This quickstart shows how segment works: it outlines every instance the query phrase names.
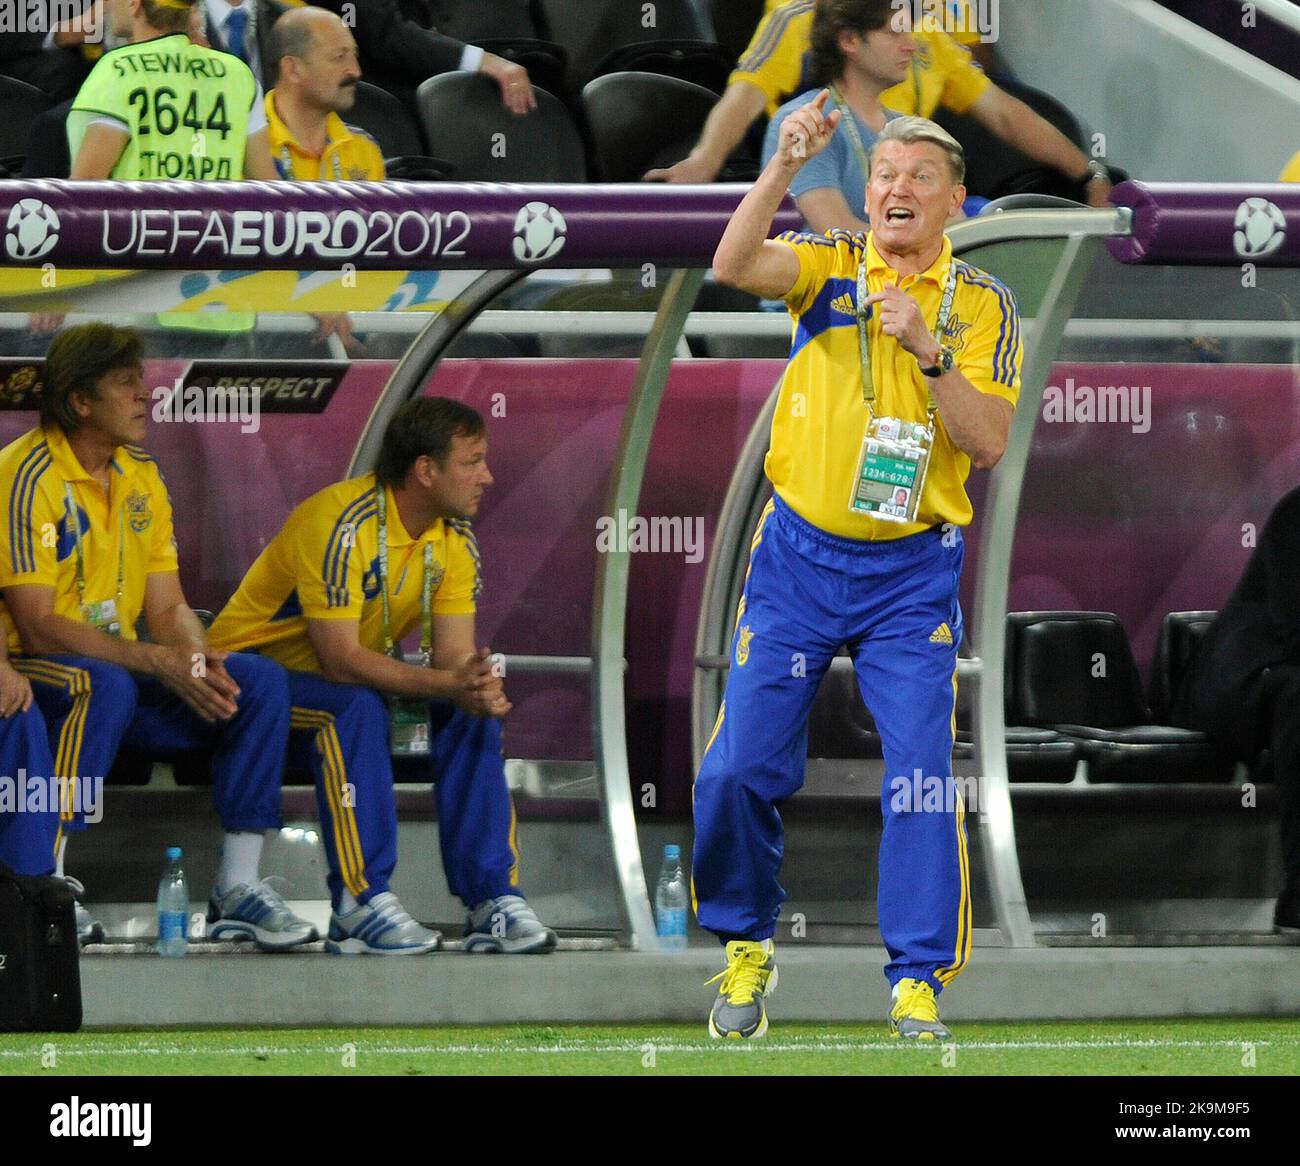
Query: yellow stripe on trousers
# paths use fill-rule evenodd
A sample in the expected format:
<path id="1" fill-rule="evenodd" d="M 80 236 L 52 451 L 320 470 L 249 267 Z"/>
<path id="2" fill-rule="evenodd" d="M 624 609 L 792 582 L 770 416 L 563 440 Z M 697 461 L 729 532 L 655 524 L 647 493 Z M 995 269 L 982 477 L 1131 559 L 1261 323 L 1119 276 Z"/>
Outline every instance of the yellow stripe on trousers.
<path id="1" fill-rule="evenodd" d="M 959 975 L 968 962 L 971 948 L 972 909 L 970 891 L 969 862 L 965 829 L 965 808 L 960 789 L 955 789 L 957 803 L 956 828 L 961 886 L 959 903 L 957 936 L 953 963 L 936 971 L 934 976 L 945 986 Z M 953 681 L 954 708 L 953 715 L 953 736 L 955 741 L 955 716 L 957 685 L 957 672 L 954 664 Z"/>
<path id="2" fill-rule="evenodd" d="M 518 821 L 516 808 L 512 797 L 510 797 L 511 822 L 509 832 L 509 843 L 514 859 L 509 876 L 509 882 L 512 887 L 518 887 L 519 883 L 521 853 L 518 845 L 517 830 Z"/>
<path id="3" fill-rule="evenodd" d="M 291 729 L 314 731 L 316 748 L 322 760 L 322 783 L 326 794 L 325 801 L 330 814 L 332 831 L 344 886 L 354 898 L 365 892 L 369 887 L 364 871 L 363 853 L 353 807 L 345 795 L 346 771 L 333 714 L 319 710 L 291 707 Z"/>
<path id="4" fill-rule="evenodd" d="M 55 755 L 55 774 L 60 780 L 60 823 L 71 821 L 74 816 L 76 785 L 91 693 L 90 675 L 87 670 L 41 659 L 16 657 L 11 660 L 13 668 L 32 681 L 68 693 L 72 699 L 72 706 L 61 727 Z"/>

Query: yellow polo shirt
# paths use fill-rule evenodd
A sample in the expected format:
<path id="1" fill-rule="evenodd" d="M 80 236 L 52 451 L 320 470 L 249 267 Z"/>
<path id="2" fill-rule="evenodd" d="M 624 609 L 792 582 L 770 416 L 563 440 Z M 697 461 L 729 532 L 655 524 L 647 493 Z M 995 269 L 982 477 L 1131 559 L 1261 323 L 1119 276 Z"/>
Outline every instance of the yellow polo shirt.
<path id="1" fill-rule="evenodd" d="M 963 486 L 971 468 L 970 456 L 956 446 L 937 413 L 935 439 L 916 524 L 896 523 L 849 511 L 855 473 L 870 417 L 862 393 L 856 312 L 858 267 L 865 252 L 869 294 L 895 283 L 916 299 L 931 330 L 937 323 L 943 279 L 953 252 L 947 236 L 937 261 L 923 273 L 900 278 L 878 255 L 870 237 L 836 230 L 828 237 L 787 232 L 777 238 L 792 250 L 799 262 L 800 274 L 785 299 L 793 321 L 792 348 L 774 416 L 765 470 L 777 493 L 804 519 L 833 535 L 868 540 L 891 540 L 946 522 L 961 526 L 970 522 L 973 509 Z M 1019 317 L 1012 292 L 999 281 L 960 259 L 953 264 L 956 288 L 943 342 L 955 352 L 955 366 L 979 390 L 1016 403 L 1019 394 L 1022 351 Z M 878 314 L 868 319 L 868 339 L 876 395 L 875 414 L 923 423 L 927 418 L 928 383 L 915 358 L 881 330 Z"/>
<path id="2" fill-rule="evenodd" d="M 879 98 L 882 105 L 903 115 L 918 114 L 929 118 L 940 105 L 960 114 L 966 112 L 992 83 L 967 50 L 943 31 L 919 32 L 914 35 L 919 47 L 906 80 L 884 91 Z M 814 0 L 793 0 L 774 9 L 765 16 L 729 78 L 728 85 L 742 80 L 760 89 L 766 97 L 769 118 L 792 95 L 810 87 L 802 81 L 804 55 L 808 50 L 814 11 Z"/>
<path id="3" fill-rule="evenodd" d="M 69 491 L 82 537 L 86 604 L 116 599 L 121 545 L 122 599 L 117 611 L 123 639 L 135 639 L 135 624 L 142 611 L 148 575 L 179 570 L 171 504 L 155 459 L 139 446 L 119 445 L 110 464 L 111 485 L 108 491 L 82 467 L 62 430 L 36 428 L 0 450 L 0 480 L 7 489 L 7 522 L 0 530 L 0 587 L 34 584 L 54 587 L 56 614 L 85 623 L 85 614 L 78 597 L 76 545 L 69 502 Z M 6 608 L 0 607 L 11 653 L 22 651 L 21 640 Z"/>
<path id="4" fill-rule="evenodd" d="M 275 89 L 265 96 L 269 146 L 280 176 L 286 180 L 321 181 L 383 180 L 386 175 L 382 153 L 376 141 L 362 129 L 347 126 L 336 113 L 327 115 L 327 146 L 319 157 L 302 147 L 281 119 L 274 105 Z"/>
<path id="5" fill-rule="evenodd" d="M 293 670 L 319 673 L 323 670 L 308 637 L 308 619 L 359 621 L 359 643 L 376 651 L 384 651 L 382 604 L 379 592 L 378 511 L 376 475 L 371 473 L 326 487 L 296 507 L 279 532 L 263 550 L 210 630 L 212 645 L 227 650 L 257 650 Z M 416 539 L 405 530 L 390 489 L 387 494 L 388 585 L 394 642 L 402 640 L 420 622 L 425 545 L 433 548 L 434 615 L 474 614 L 480 588 L 478 543 L 468 520 L 437 521 Z"/>

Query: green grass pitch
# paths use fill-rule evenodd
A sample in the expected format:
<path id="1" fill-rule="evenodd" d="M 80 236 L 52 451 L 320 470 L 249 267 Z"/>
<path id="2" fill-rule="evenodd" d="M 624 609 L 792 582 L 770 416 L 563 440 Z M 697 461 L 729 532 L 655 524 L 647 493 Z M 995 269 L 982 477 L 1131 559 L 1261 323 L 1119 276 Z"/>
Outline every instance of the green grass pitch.
<path id="1" fill-rule="evenodd" d="M 954 1045 L 904 1045 L 885 1036 L 883 1025 L 774 1023 L 765 1040 L 750 1043 L 709 1041 L 702 1024 L 680 1025 L 214 1030 L 103 1031 L 64 1035 L 10 1034 L 0 1037 L 0 1074 L 145 1076 L 150 1075 L 445 1075 L 505 1074 L 694 1075 L 724 1074 L 1021 1075 L 1300 1075 L 1300 1018 L 1077 1022 L 968 1023 L 956 1025 Z"/>

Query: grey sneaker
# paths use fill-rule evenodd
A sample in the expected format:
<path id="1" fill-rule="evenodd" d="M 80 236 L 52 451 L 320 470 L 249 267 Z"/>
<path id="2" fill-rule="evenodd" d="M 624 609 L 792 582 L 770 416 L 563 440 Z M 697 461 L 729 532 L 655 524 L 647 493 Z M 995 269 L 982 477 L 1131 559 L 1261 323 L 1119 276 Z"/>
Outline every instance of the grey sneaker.
<path id="1" fill-rule="evenodd" d="M 85 892 L 84 885 L 76 878 L 64 876 L 63 880 L 75 896 L 75 921 L 79 944 L 83 946 L 93 943 L 103 943 L 105 936 L 104 929 L 99 921 L 94 919 L 82 902 Z"/>
<path id="2" fill-rule="evenodd" d="M 441 940 L 440 933 L 424 928 L 405 911 L 393 892 L 381 892 L 345 916 L 332 913 L 328 937 L 325 943 L 326 951 L 337 954 L 417 955 L 437 950 Z"/>
<path id="3" fill-rule="evenodd" d="M 902 978 L 893 989 L 892 1005 L 889 1020 L 889 1033 L 891 1037 L 930 1042 L 952 1040 L 952 1032 L 940 1022 L 934 990 L 928 982 Z"/>
<path id="4" fill-rule="evenodd" d="M 293 914 L 282 898 L 270 885 L 267 879 L 254 884 L 237 884 L 219 897 L 214 889 L 207 913 L 208 934 L 211 939 L 252 939 L 262 951 L 280 951 L 317 940 L 319 935 L 315 927 L 307 921 Z"/>
<path id="5" fill-rule="evenodd" d="M 470 952 L 500 952 L 510 954 L 543 953 L 555 948 L 557 941 L 555 932 L 542 924 L 526 901 L 518 895 L 504 895 L 483 902 L 472 909 L 465 931 L 465 951 Z"/>
<path id="6" fill-rule="evenodd" d="M 774 991 L 778 982 L 774 943 L 771 939 L 761 941 L 731 941 L 726 946 L 727 968 L 706 983 L 721 981 L 719 995 L 713 1004 L 708 1023 L 709 1034 L 712 1038 L 734 1040 L 762 1038 L 768 1028 L 764 999 Z"/>

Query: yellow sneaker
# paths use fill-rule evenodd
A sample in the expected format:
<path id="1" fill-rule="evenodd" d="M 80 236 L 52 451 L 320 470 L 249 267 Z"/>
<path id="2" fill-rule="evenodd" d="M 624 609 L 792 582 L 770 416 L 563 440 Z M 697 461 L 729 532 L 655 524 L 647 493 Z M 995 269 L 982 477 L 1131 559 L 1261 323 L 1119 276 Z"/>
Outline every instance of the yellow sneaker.
<path id="1" fill-rule="evenodd" d="M 705 983 L 721 981 L 718 998 L 714 1002 L 709 1019 L 708 1028 L 711 1038 L 736 1040 L 761 1038 L 767 1030 L 768 1024 L 763 999 L 776 988 L 778 979 L 773 941 L 768 939 L 760 942 L 732 941 L 726 945 L 727 968 Z"/>
<path id="2" fill-rule="evenodd" d="M 952 1032 L 940 1022 L 934 990 L 928 982 L 905 978 L 899 981 L 893 990 L 893 1002 L 889 1018 L 889 1033 L 891 1037 L 923 1041 L 947 1041 L 952 1039 Z"/>

